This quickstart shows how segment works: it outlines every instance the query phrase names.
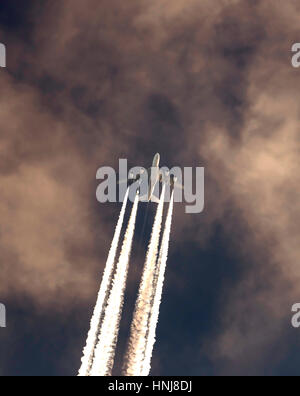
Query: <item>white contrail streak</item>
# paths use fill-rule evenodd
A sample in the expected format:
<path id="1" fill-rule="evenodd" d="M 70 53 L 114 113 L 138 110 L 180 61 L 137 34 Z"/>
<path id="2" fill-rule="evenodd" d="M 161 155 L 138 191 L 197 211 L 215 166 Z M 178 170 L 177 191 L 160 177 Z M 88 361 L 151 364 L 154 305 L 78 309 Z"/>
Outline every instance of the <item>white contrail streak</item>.
<path id="1" fill-rule="evenodd" d="M 79 370 L 78 376 L 89 376 L 94 357 L 95 348 L 97 343 L 99 330 L 102 324 L 106 305 L 108 300 L 114 269 L 115 259 L 119 243 L 120 235 L 122 228 L 128 200 L 129 188 L 127 190 L 116 227 L 114 235 L 109 253 L 104 271 L 102 280 L 96 303 L 91 321 L 90 328 L 87 338 L 86 345 L 83 351 L 83 356 L 81 360 L 82 364 Z"/>
<path id="2" fill-rule="evenodd" d="M 165 185 L 163 185 L 162 193 L 156 214 L 149 245 L 145 264 L 141 283 L 136 303 L 131 329 L 128 347 L 124 363 L 123 372 L 125 376 L 141 376 L 142 365 L 145 353 L 146 344 L 146 340 L 148 329 L 149 316 L 151 311 L 154 281 L 159 242 L 163 212 L 164 199 L 165 195 Z"/>
<path id="3" fill-rule="evenodd" d="M 165 274 L 166 267 L 168 255 L 170 236 L 172 222 L 174 195 L 173 191 L 170 202 L 164 230 L 162 242 L 159 255 L 158 264 L 157 263 L 158 276 L 156 288 L 154 296 L 154 300 L 149 322 L 149 330 L 145 354 L 142 371 L 142 376 L 148 376 L 150 372 L 151 366 L 151 362 L 153 349 L 156 339 L 156 330 L 159 317 L 159 313 L 162 296 Z"/>
<path id="4" fill-rule="evenodd" d="M 126 284 L 131 250 L 135 227 L 136 218 L 139 199 L 139 194 L 137 193 L 123 242 L 122 248 L 108 301 L 102 326 L 100 330 L 98 343 L 96 349 L 93 363 L 90 374 L 92 376 L 106 376 L 111 375 L 114 361 L 115 351 L 117 341 L 121 315 L 123 307 L 124 295 Z"/>

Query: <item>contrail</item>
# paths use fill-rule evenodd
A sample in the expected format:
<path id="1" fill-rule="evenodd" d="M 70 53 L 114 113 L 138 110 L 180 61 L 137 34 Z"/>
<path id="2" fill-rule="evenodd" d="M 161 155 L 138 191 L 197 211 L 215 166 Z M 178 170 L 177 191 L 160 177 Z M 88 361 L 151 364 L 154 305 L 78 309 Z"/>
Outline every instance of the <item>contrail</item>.
<path id="1" fill-rule="evenodd" d="M 131 331 L 127 351 L 124 362 L 123 370 L 124 376 L 138 376 L 142 375 L 141 371 L 146 347 L 146 340 L 148 328 L 149 316 L 151 311 L 154 281 L 156 265 L 163 212 L 164 199 L 165 195 L 165 185 L 163 185 L 162 193 L 156 214 L 149 245 L 141 283 L 137 299 L 131 327 Z"/>
<path id="2" fill-rule="evenodd" d="M 151 366 L 151 362 L 153 349 L 156 339 L 156 330 L 159 317 L 159 312 L 162 296 L 163 287 L 165 275 L 166 266 L 168 255 L 169 245 L 174 203 L 174 191 L 173 193 L 170 202 L 164 230 L 162 242 L 160 250 L 158 262 L 157 266 L 158 276 L 156 288 L 154 296 L 154 300 L 149 322 L 149 330 L 144 360 L 142 370 L 142 376 L 148 376 L 150 372 Z"/>
<path id="3" fill-rule="evenodd" d="M 99 340 L 96 349 L 93 363 L 90 374 L 92 376 L 106 376 L 111 375 L 114 361 L 115 352 L 122 310 L 123 308 L 124 295 L 126 284 L 131 250 L 135 227 L 139 199 L 139 195 L 137 192 L 124 239 L 112 286 L 107 305 L 103 322 L 98 338 Z"/>
<path id="4" fill-rule="evenodd" d="M 95 349 L 98 337 L 98 333 L 103 321 L 105 308 L 108 300 L 114 269 L 115 259 L 119 243 L 120 235 L 122 228 L 128 200 L 129 188 L 127 190 L 116 227 L 114 235 L 109 253 L 104 271 L 102 280 L 96 303 L 91 321 L 90 328 L 87 338 L 86 345 L 83 351 L 83 356 L 81 360 L 82 364 L 79 370 L 78 376 L 89 376 L 93 361 Z"/>

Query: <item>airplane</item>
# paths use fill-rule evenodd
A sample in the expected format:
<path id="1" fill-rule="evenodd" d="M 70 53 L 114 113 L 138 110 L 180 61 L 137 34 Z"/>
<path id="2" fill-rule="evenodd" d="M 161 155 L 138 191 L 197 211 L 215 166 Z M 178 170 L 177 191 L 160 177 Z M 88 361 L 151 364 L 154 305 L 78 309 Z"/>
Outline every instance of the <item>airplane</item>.
<path id="1" fill-rule="evenodd" d="M 152 162 L 152 166 L 148 170 L 148 194 L 145 196 L 143 196 L 139 199 L 142 201 L 159 203 L 159 200 L 154 194 L 155 187 L 158 182 L 165 183 L 169 184 L 172 189 L 177 188 L 184 188 L 177 182 L 177 178 L 174 174 L 169 177 L 169 172 L 162 172 L 159 167 L 160 163 L 160 154 L 156 153 L 154 157 Z M 135 176 L 130 172 L 128 181 L 135 182 L 140 180 L 146 169 L 141 169 L 139 174 Z"/>

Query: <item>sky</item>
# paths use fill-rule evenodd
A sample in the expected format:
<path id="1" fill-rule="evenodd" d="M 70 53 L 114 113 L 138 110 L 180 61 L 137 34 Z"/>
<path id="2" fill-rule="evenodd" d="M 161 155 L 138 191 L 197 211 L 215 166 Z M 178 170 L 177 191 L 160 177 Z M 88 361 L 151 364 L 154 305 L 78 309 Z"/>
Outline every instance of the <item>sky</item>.
<path id="1" fill-rule="evenodd" d="M 291 46 L 299 40 L 300 7 L 296 0 L 189 0 L 112 0 L 2 0 L 0 7 L 0 40 L 7 48 L 7 68 L 0 70 L 0 300 L 7 308 L 7 327 L 0 330 L 0 376 L 75 376 L 77 372 L 109 247 L 121 204 L 100 204 L 96 199 L 96 170 L 102 166 L 118 167 L 119 158 L 127 158 L 130 165 L 150 166 L 154 153 L 160 152 L 162 166 L 205 166 L 205 210 L 199 214 L 186 214 L 182 204 L 175 205 L 169 257 L 151 374 L 215 376 L 226 375 L 299 375 L 300 360 L 299 353 L 300 330 L 291 326 L 291 306 L 300 301 L 300 179 L 299 110 L 300 70 L 291 66 Z M 119 375 L 133 308 L 154 212 L 151 207 L 144 234 L 140 237 L 146 212 L 146 205 L 140 205 L 114 373 Z"/>

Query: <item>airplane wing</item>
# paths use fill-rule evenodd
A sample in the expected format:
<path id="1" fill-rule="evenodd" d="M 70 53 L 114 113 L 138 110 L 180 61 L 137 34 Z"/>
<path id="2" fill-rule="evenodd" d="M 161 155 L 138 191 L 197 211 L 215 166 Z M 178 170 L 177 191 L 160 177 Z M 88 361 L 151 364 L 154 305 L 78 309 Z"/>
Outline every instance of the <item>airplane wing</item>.
<path id="1" fill-rule="evenodd" d="M 139 202 L 148 202 L 148 196 L 146 195 L 142 196 L 141 196 L 139 200 L 141 201 Z"/>
<path id="2" fill-rule="evenodd" d="M 174 188 L 178 188 L 182 190 L 184 190 L 184 188 L 181 184 L 176 182 L 175 184 L 174 182 Z"/>
<path id="3" fill-rule="evenodd" d="M 117 181 L 117 184 L 121 184 L 126 183 L 130 180 L 128 179 L 123 179 L 125 180 L 121 180 Z"/>
<path id="4" fill-rule="evenodd" d="M 150 201 L 158 204 L 160 202 L 158 198 L 156 196 L 152 196 L 150 200 Z M 149 202 L 148 200 L 148 196 L 146 195 L 142 196 L 140 198 L 141 203 L 142 202 Z"/>
<path id="5" fill-rule="evenodd" d="M 159 204 L 160 201 L 156 196 L 152 195 L 151 198 L 151 202 L 155 202 L 155 203 Z"/>

